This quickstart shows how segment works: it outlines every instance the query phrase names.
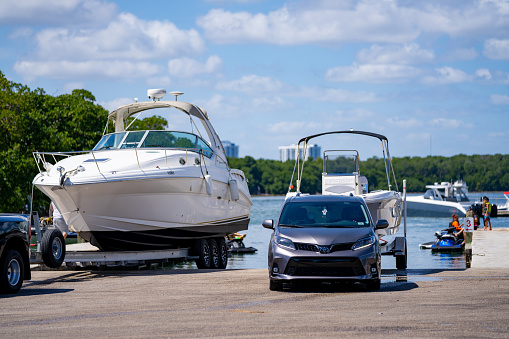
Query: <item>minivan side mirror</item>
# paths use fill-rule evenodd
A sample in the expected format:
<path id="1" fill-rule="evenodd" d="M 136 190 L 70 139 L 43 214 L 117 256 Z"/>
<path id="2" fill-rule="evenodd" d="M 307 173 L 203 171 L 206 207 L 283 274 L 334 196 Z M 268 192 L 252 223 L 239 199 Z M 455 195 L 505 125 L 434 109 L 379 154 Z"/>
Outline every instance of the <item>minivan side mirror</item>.
<path id="1" fill-rule="evenodd" d="M 270 219 L 267 219 L 263 221 L 262 224 L 263 227 L 269 229 L 274 229 L 274 221 Z"/>
<path id="2" fill-rule="evenodd" d="M 385 219 L 378 219 L 376 223 L 376 225 L 375 229 L 383 229 L 388 227 L 389 225 L 388 221 Z"/>

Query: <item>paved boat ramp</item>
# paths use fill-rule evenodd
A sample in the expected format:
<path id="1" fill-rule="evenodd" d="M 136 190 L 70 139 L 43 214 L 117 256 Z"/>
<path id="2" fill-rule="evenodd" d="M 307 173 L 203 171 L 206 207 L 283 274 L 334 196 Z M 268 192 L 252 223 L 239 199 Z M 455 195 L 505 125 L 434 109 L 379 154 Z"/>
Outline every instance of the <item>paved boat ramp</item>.
<path id="1" fill-rule="evenodd" d="M 385 271 L 380 291 L 365 292 L 361 285 L 327 285 L 303 287 L 296 290 L 273 292 L 268 289 L 267 271 L 258 269 L 242 270 L 169 270 L 117 271 L 72 270 L 33 271 L 33 280 L 26 282 L 18 295 L 0 297 L 0 337 L 104 337 L 239 338 L 284 337 L 396 337 L 400 338 L 457 337 L 509 338 L 509 269 L 508 258 L 509 231 L 495 228 L 492 232 L 479 230 L 474 233 L 472 267 L 468 269 L 452 269 Z"/>

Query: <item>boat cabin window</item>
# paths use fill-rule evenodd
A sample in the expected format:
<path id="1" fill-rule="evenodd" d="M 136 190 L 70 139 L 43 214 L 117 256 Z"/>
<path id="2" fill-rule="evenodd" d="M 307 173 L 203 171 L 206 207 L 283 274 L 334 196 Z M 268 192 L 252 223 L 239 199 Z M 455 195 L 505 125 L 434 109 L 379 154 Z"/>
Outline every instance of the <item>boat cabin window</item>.
<path id="1" fill-rule="evenodd" d="M 212 156 L 213 152 L 209 145 L 201 138 L 193 134 L 184 132 L 162 131 L 135 131 L 107 134 L 106 134 L 92 150 L 116 149 L 137 148 L 152 148 L 157 147 L 186 149 L 202 153 L 209 158 Z"/>
<path id="2" fill-rule="evenodd" d="M 425 192 L 424 197 L 425 199 L 429 199 L 433 200 L 434 195 L 433 194 L 433 190 L 429 189 Z"/>
<path id="3" fill-rule="evenodd" d="M 324 169 L 324 173 L 331 175 L 331 174 L 340 175 L 350 174 L 358 172 L 358 151 L 329 150 L 325 150 L 324 153 Z"/>
<path id="4" fill-rule="evenodd" d="M 128 148 L 137 148 L 141 140 L 145 134 L 145 131 L 132 131 L 131 133 L 130 131 L 120 147 L 121 149 Z"/>
<path id="5" fill-rule="evenodd" d="M 98 143 L 93 149 L 94 151 L 108 149 L 117 149 L 124 138 L 127 132 L 123 132 L 119 133 L 116 133 L 110 134 L 103 136 L 101 140 Z"/>

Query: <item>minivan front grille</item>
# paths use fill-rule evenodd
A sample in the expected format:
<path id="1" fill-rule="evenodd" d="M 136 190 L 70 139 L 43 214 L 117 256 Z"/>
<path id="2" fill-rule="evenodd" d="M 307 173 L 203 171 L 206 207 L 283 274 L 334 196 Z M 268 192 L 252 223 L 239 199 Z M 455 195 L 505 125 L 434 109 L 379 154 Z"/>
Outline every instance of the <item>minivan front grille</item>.
<path id="1" fill-rule="evenodd" d="M 288 263 L 285 270 L 285 274 L 292 276 L 312 276 L 335 277 L 353 277 L 367 274 L 366 273 L 363 266 L 358 258 L 331 258 L 323 259 L 314 257 L 312 258 L 292 258 Z"/>
<path id="2" fill-rule="evenodd" d="M 334 245 L 324 246 L 319 246 L 315 244 L 299 243 L 294 243 L 295 246 L 297 250 L 309 251 L 314 252 L 320 252 L 320 247 L 329 247 L 330 249 L 329 253 L 340 251 L 351 250 L 352 246 L 356 243 L 352 242 L 348 242 L 350 243 L 332 244 Z"/>

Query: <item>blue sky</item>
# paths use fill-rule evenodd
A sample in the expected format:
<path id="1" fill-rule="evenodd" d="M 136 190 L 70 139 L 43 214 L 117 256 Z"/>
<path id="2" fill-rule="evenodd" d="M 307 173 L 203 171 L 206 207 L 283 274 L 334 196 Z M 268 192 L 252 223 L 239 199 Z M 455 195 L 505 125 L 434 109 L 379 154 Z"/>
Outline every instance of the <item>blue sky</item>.
<path id="1" fill-rule="evenodd" d="M 278 146 L 295 143 L 304 136 L 327 131 L 352 129 L 369 131 L 387 135 L 393 157 L 411 156 L 509 153 L 509 0 L 438 0 L 434 1 L 382 0 L 275 1 L 271 0 L 135 1 L 55 0 L 0 1 L 0 70 L 12 81 L 40 88 L 53 95 L 69 93 L 76 88 L 84 88 L 92 92 L 99 103 L 109 110 L 133 101 L 135 97 L 145 100 L 148 88 L 162 88 L 186 93 L 179 99 L 197 104 L 207 110 L 213 125 L 221 138 L 240 145 L 240 156 L 250 155 L 256 158 L 278 159 Z M 363 158 L 379 154 L 379 149 L 357 141 Z M 345 148 L 335 140 L 316 141 L 324 148 Z M 185 118 L 170 118 L 170 129 L 179 129 Z"/>

